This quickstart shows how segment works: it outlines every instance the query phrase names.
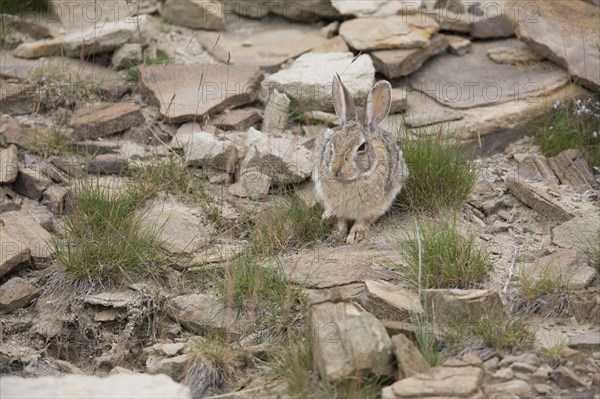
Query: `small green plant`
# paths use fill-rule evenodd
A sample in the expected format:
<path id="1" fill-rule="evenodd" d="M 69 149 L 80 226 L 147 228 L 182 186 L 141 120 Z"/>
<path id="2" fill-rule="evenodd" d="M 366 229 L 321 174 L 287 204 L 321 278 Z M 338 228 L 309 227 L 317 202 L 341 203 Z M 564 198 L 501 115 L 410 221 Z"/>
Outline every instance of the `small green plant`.
<path id="1" fill-rule="evenodd" d="M 419 230 L 411 237 L 407 237 L 399 244 L 399 251 L 408 264 L 405 276 L 409 282 L 416 287 L 441 288 L 472 288 L 474 284 L 482 280 L 489 267 L 488 254 L 484 249 L 477 246 L 475 242 L 476 236 L 471 233 L 463 235 L 458 232 L 454 221 L 444 218 L 438 222 L 430 220 L 419 223 Z"/>
<path id="2" fill-rule="evenodd" d="M 549 361 L 555 361 L 559 360 L 562 356 L 563 352 L 566 347 L 566 345 L 562 343 L 558 343 L 551 346 L 541 348 L 537 351 L 539 356 L 548 360 Z"/>
<path id="3" fill-rule="evenodd" d="M 445 359 L 445 353 L 439 344 L 436 339 L 435 333 L 430 327 L 431 325 L 428 321 L 429 318 L 427 314 L 421 314 L 414 312 L 410 312 L 411 322 L 415 327 L 415 334 L 418 346 L 421 353 L 427 362 L 432 367 L 439 366 Z"/>
<path id="4" fill-rule="evenodd" d="M 127 80 L 134 82 L 139 82 L 139 66 L 162 65 L 173 64 L 174 62 L 173 58 L 168 55 L 161 52 L 159 52 L 153 57 L 145 57 L 143 62 L 140 64 L 135 64 L 130 66 L 127 70 Z"/>
<path id="5" fill-rule="evenodd" d="M 62 156 L 66 154 L 72 141 L 71 137 L 64 128 L 57 126 L 53 126 L 49 129 L 47 137 L 34 136 L 31 140 L 31 145 L 34 151 L 35 152 L 45 158 L 53 155 Z"/>
<path id="6" fill-rule="evenodd" d="M 592 241 L 588 249 L 590 265 L 595 268 L 598 273 L 600 273 L 600 229 L 594 237 L 592 237 Z"/>
<path id="7" fill-rule="evenodd" d="M 84 181 L 75 187 L 71 206 L 64 220 L 64 238 L 54 236 L 52 245 L 56 259 L 75 280 L 86 280 L 93 285 L 136 281 L 161 276 L 164 272 L 165 257 L 160 250 L 156 239 L 158 231 L 147 228 L 142 223 L 143 215 L 136 211 L 136 204 L 128 193 L 112 193 L 106 188 L 101 186 L 98 181 Z"/>
<path id="8" fill-rule="evenodd" d="M 441 136 L 429 135 L 424 132 L 418 132 L 415 136 L 406 131 L 400 131 L 398 143 L 403 152 L 409 172 L 409 177 L 398 198 L 398 203 L 407 209 L 418 212 L 435 212 L 443 208 L 450 207 L 456 208 L 467 198 L 477 180 L 478 172 L 471 153 L 461 146 L 458 141 L 442 138 Z"/>
<path id="9" fill-rule="evenodd" d="M 448 324 L 444 330 L 444 337 L 450 346 L 458 352 L 465 348 L 482 345 L 501 351 L 516 351 L 529 349 L 533 344 L 535 337 L 535 333 L 521 316 L 515 315 L 508 315 L 502 310 L 496 310 L 489 313 L 476 315 L 472 314 L 464 314 L 455 321 Z"/>
<path id="10" fill-rule="evenodd" d="M 520 276 L 520 291 L 522 296 L 528 304 L 532 304 L 542 297 L 552 295 L 560 295 L 564 293 L 572 291 L 572 285 L 569 279 L 563 276 L 553 276 L 550 272 L 550 267 L 548 267 L 536 276 L 522 272 Z"/>
<path id="11" fill-rule="evenodd" d="M 28 11 L 45 11 L 48 7 L 48 0 L 0 0 L 0 14 L 5 13 L 19 14 Z"/>
<path id="12" fill-rule="evenodd" d="M 585 100 L 580 99 L 565 103 L 557 102 L 551 111 L 547 112 L 540 118 L 535 118 L 527 129 L 532 133 L 534 143 L 539 145 L 543 153 L 548 156 L 555 156 L 566 149 L 578 149 L 596 173 L 600 172 L 600 102 L 598 98 L 593 97 Z"/>

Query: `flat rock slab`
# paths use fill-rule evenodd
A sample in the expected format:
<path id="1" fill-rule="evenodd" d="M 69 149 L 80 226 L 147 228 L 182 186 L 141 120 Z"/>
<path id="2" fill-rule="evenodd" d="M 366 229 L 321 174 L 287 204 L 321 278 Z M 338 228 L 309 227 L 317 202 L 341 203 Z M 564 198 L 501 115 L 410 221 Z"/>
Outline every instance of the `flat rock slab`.
<path id="1" fill-rule="evenodd" d="M 114 308 L 128 308 L 140 305 L 142 301 L 142 297 L 138 292 L 131 290 L 125 291 L 102 292 L 95 294 L 86 295 L 83 300 L 86 303 L 92 305 L 97 305 Z"/>
<path id="2" fill-rule="evenodd" d="M 0 310 L 10 312 L 28 305 L 31 301 L 39 296 L 40 291 L 27 280 L 20 277 L 13 277 L 5 283 L 0 286 Z"/>
<path id="3" fill-rule="evenodd" d="M 583 217 L 577 217 L 563 223 L 552 230 L 552 242 L 553 244 L 563 248 L 573 248 L 580 249 L 585 251 L 594 244 L 594 237 L 597 238 L 600 230 L 600 215 L 596 212 L 595 212 Z"/>
<path id="4" fill-rule="evenodd" d="M 175 382 L 169 377 L 165 375 L 133 374 L 116 374 L 103 378 L 92 376 L 70 375 L 55 377 L 26 378 L 18 377 L 7 377 L 0 380 L 0 390 L 5 398 L 24 399 L 55 397 L 53 398 L 76 399 L 84 398 L 95 399 L 120 399 L 124 398 L 139 399 L 170 399 L 174 398 L 191 399 L 191 394 L 188 387 Z"/>
<path id="5" fill-rule="evenodd" d="M 228 166 L 235 165 L 238 158 L 238 149 L 232 140 L 202 130 L 198 123 L 185 123 L 177 131 L 171 142 L 172 148 L 183 148 L 186 162 L 189 166 L 200 166 L 209 168 L 220 171 L 228 171 Z"/>
<path id="6" fill-rule="evenodd" d="M 316 366 L 322 378 L 328 381 L 334 381 L 357 375 L 359 373 L 371 373 L 381 376 L 393 376 L 393 365 L 392 342 L 381 322 L 357 304 L 340 302 L 336 303 L 325 302 L 311 306 L 309 313 L 309 322 L 312 329 L 312 343 Z"/>
<path id="7" fill-rule="evenodd" d="M 139 66 L 140 84 L 151 102 L 157 104 L 163 117 L 171 123 L 179 123 L 197 120 L 202 120 L 204 116 L 217 113 L 231 107 L 241 106 L 256 99 L 258 85 L 262 78 L 259 67 L 228 65 L 204 65 L 163 65 Z"/>
<path id="8" fill-rule="evenodd" d="M 503 311 L 502 302 L 497 292 L 488 290 L 435 289 L 427 289 L 424 293 L 424 306 L 426 314 L 431 315 L 436 322 L 448 323 L 454 321 L 463 319 L 471 315 L 490 314 L 496 314 Z"/>
<path id="9" fill-rule="evenodd" d="M 99 90 L 109 98 L 116 99 L 121 97 L 131 86 L 123 74 L 106 67 L 101 66 L 97 64 L 76 59 L 61 57 L 51 57 L 34 60 L 16 58 L 10 52 L 0 51 L 0 78 L 17 79 L 28 79 L 33 72 L 37 73 L 41 72 L 45 69 L 51 70 L 53 75 L 61 76 L 62 80 L 69 83 L 78 82 L 83 85 L 82 87 L 89 88 L 93 90 Z"/>
<path id="10" fill-rule="evenodd" d="M 553 281 L 559 281 L 568 283 L 575 289 L 584 289 L 591 284 L 593 280 L 597 277 L 596 271 L 587 264 L 587 258 L 583 253 L 573 249 L 565 249 L 561 248 L 552 254 L 543 257 L 539 259 L 534 263 L 525 264 L 523 272 L 525 276 L 531 277 L 535 280 L 549 278 Z"/>
<path id="11" fill-rule="evenodd" d="M 213 118 L 209 123 L 213 125 L 225 130 L 231 130 L 244 131 L 253 125 L 259 122 L 262 118 L 260 110 L 253 108 L 242 108 L 240 109 L 235 109 Z"/>
<path id="12" fill-rule="evenodd" d="M 8 148 L 0 150 L 0 184 L 5 184 L 12 183 L 16 180 L 19 170 L 18 160 L 17 156 L 18 154 L 16 145 L 10 145 Z"/>
<path id="13" fill-rule="evenodd" d="M 420 68 L 426 60 L 446 50 L 448 43 L 446 39 L 443 35 L 435 35 L 424 48 L 399 50 L 392 50 L 374 51 L 371 54 L 376 70 L 384 75 L 388 78 L 392 79 L 408 75 L 414 72 Z"/>
<path id="14" fill-rule="evenodd" d="M 382 392 L 382 397 L 386 399 L 399 398 L 438 397 L 459 397 L 463 398 L 478 397 L 483 397 L 480 387 L 483 381 L 484 373 L 483 369 L 479 367 L 469 366 L 463 367 L 436 367 L 424 372 L 398 381 L 389 387 L 384 388 Z"/>
<path id="15" fill-rule="evenodd" d="M 353 246 L 342 246 L 334 248 L 321 248 L 317 250 L 304 250 L 292 255 L 281 256 L 279 265 L 287 279 L 312 288 L 324 288 L 331 287 L 369 280 L 384 280 L 393 278 L 395 273 L 382 266 L 386 264 L 399 263 L 398 255 L 392 251 L 385 251 L 378 248 L 361 244 Z"/>
<path id="16" fill-rule="evenodd" d="M 365 295 L 361 303 L 366 310 L 374 314 L 378 319 L 395 320 L 400 321 L 410 319 L 411 314 L 423 314 L 423 309 L 419 297 L 417 293 L 389 282 L 382 280 L 367 280 L 365 283 Z"/>
<path id="17" fill-rule="evenodd" d="M 506 186 L 513 195 L 523 203 L 537 212 L 541 215 L 553 220 L 560 222 L 564 222 L 572 219 L 574 215 L 566 211 L 560 205 L 547 195 L 543 193 L 530 184 L 508 176 L 505 180 Z"/>
<path id="18" fill-rule="evenodd" d="M 224 332 L 231 333 L 236 326 L 237 314 L 233 311 L 228 311 L 222 301 L 214 295 L 201 293 L 203 294 L 196 294 L 182 295 L 168 300 L 165 307 L 167 314 L 174 320 L 181 324 L 188 330 L 197 334 L 203 334 L 208 331 L 213 332 Z"/>
<path id="19" fill-rule="evenodd" d="M 233 65 L 255 66 L 269 72 L 275 72 L 283 63 L 311 50 L 328 44 L 328 40 L 319 34 L 319 30 L 308 26 L 299 26 L 295 28 L 272 28 L 261 31 L 248 33 L 248 31 L 215 33 L 205 32 L 198 36 L 198 40 L 206 50 L 210 52 L 216 59 L 222 62 L 229 62 Z"/>
<path id="20" fill-rule="evenodd" d="M 67 56 L 78 58 L 82 56 L 111 52 L 125 44 L 137 41 L 140 37 L 139 32 L 143 30 L 147 21 L 145 15 L 134 18 L 128 18 L 124 20 L 115 22 L 110 22 L 97 26 L 91 28 L 82 32 L 78 31 L 69 34 L 62 39 L 62 47 Z"/>
<path id="21" fill-rule="evenodd" d="M 304 111 L 333 111 L 331 92 L 332 79 L 335 72 L 339 74 L 344 84 L 354 99 L 357 105 L 364 103 L 366 97 L 374 82 L 375 69 L 371 59 L 368 55 L 362 55 L 355 59 L 354 55 L 348 51 L 340 53 L 315 53 L 305 54 L 295 60 L 289 69 L 285 69 L 269 76 L 263 81 L 260 95 L 262 100 L 268 103 L 273 94 L 274 90 L 285 94 Z"/>
<path id="22" fill-rule="evenodd" d="M 213 225 L 200 208 L 193 208 L 183 203 L 172 197 L 158 197 L 149 203 L 142 211 L 142 223 L 146 228 L 155 229 L 158 233 L 158 239 L 161 241 L 163 248 L 172 253 L 191 254 L 204 247 L 213 236 L 215 229 Z"/>
<path id="23" fill-rule="evenodd" d="M 507 64 L 500 64 L 491 60 L 487 55 L 487 51 L 500 45 L 504 48 L 520 49 L 525 45 L 514 38 L 509 40 L 472 43 L 472 52 L 461 56 L 449 54 L 442 54 L 432 60 L 411 76 L 411 85 L 413 89 L 418 90 L 432 97 L 441 104 L 458 109 L 465 109 L 474 107 L 495 105 L 512 101 L 525 101 L 541 93 L 554 90 L 568 83 L 568 74 L 559 67 L 548 61 L 535 63 L 527 67 L 519 67 Z"/>
<path id="24" fill-rule="evenodd" d="M 575 349 L 588 351 L 592 352 L 596 352 L 600 350 L 600 333 L 590 333 L 574 335 L 569 337 L 568 346 Z"/>
<path id="25" fill-rule="evenodd" d="M 3 81 L 0 81 L 0 107 L 3 113 L 13 115 L 22 115 L 32 113 L 36 107 L 35 86 L 27 83 L 7 83 Z"/>
<path id="26" fill-rule="evenodd" d="M 133 103 L 123 102 L 114 104 L 96 104 L 76 110 L 70 120 L 69 124 L 74 129 L 75 140 L 88 140 L 106 136 L 123 131 L 132 127 L 142 125 L 144 121 L 140 105 Z"/>
<path id="27" fill-rule="evenodd" d="M 4 223 L 4 230 L 11 237 L 30 249 L 31 256 L 37 261 L 44 261 L 50 259 L 52 254 L 52 250 L 49 244 L 52 240 L 51 234 L 47 231 L 31 216 L 26 212 L 20 210 L 1 213 L 0 218 Z"/>
<path id="28" fill-rule="evenodd" d="M 584 1 L 576 0 L 567 2 L 547 0 L 536 1 L 533 11 L 530 2 L 521 0 L 512 5 L 512 11 L 506 14 L 515 25 L 515 32 L 518 38 L 529 45 L 537 52 L 567 69 L 570 75 L 579 80 L 585 85 L 595 90 L 600 90 L 600 49 L 597 44 L 600 33 L 600 8 Z"/>
<path id="29" fill-rule="evenodd" d="M 342 23 L 339 30 L 340 34 L 350 47 L 360 51 L 378 50 L 387 49 L 407 49 L 424 47 L 428 44 L 431 37 L 438 31 L 439 27 L 437 23 L 432 19 L 424 17 L 420 15 L 400 15 L 383 18 L 358 18 L 349 20 Z"/>
<path id="30" fill-rule="evenodd" d="M 177 0 L 167 0 L 160 9 L 161 16 L 168 22 L 173 24 L 185 26 L 194 29 L 220 30 L 225 28 L 225 9 L 218 1 L 210 0 L 193 0 L 184 2 Z"/>

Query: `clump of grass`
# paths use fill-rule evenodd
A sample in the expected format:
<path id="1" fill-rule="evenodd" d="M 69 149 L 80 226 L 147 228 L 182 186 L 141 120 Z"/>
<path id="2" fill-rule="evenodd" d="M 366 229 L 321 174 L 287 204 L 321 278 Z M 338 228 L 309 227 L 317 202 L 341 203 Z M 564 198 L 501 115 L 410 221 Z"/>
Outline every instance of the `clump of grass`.
<path id="1" fill-rule="evenodd" d="M 522 296 L 528 304 L 532 304 L 542 297 L 553 295 L 560 295 L 566 292 L 572 291 L 572 285 L 570 279 L 563 276 L 553 276 L 548 268 L 537 276 L 529 275 L 523 272 L 520 277 L 520 292 Z"/>
<path id="2" fill-rule="evenodd" d="M 45 11 L 48 7 L 48 0 L 0 0 L 0 13 L 6 13 L 17 14 L 22 13 L 26 11 Z"/>
<path id="3" fill-rule="evenodd" d="M 95 181 L 84 181 L 74 188 L 73 202 L 64 220 L 64 238 L 54 237 L 52 245 L 56 259 L 76 281 L 86 280 L 93 285 L 137 281 L 162 275 L 164 271 L 165 258 L 159 248 L 156 238 L 158 232 L 143 226 L 141 214 L 135 212 L 137 205 L 127 191 L 120 193 L 112 193 Z"/>
<path id="4" fill-rule="evenodd" d="M 165 65 L 174 63 L 174 59 L 168 55 L 161 52 L 157 52 L 156 56 L 147 56 L 141 64 L 135 64 L 130 66 L 127 70 L 127 80 L 134 82 L 139 82 L 139 66 L 142 65 L 146 66 L 153 65 Z"/>
<path id="5" fill-rule="evenodd" d="M 53 155 L 62 156 L 66 154 L 72 141 L 70 136 L 63 127 L 56 126 L 52 126 L 49 131 L 47 136 L 43 138 L 36 137 L 31 140 L 31 145 L 35 153 L 45 158 Z"/>
<path id="6" fill-rule="evenodd" d="M 448 342 L 449 346 L 459 351 L 465 348 L 476 347 L 483 345 L 490 348 L 500 351 L 517 351 L 529 349 L 533 345 L 535 338 L 535 333 L 521 316 L 515 315 L 508 315 L 501 310 L 497 310 L 490 313 L 480 315 L 464 314 L 455 321 L 446 326 L 444 330 L 444 338 Z"/>
<path id="7" fill-rule="evenodd" d="M 247 223 L 244 227 L 250 239 L 250 249 L 256 257 L 271 255 L 287 248 L 297 247 L 301 245 L 314 244 L 326 238 L 331 232 L 332 227 L 331 222 L 322 219 L 322 209 L 316 206 L 310 207 L 298 195 L 290 194 L 276 201 L 274 205 L 260 212 L 255 219 Z"/>
<path id="8" fill-rule="evenodd" d="M 477 180 L 478 171 L 473 159 L 473 155 L 455 140 L 444 139 L 440 136 L 430 135 L 420 132 L 415 136 L 405 131 L 400 131 L 398 143 L 403 152 L 409 172 L 409 177 L 398 198 L 398 203 L 407 209 L 418 212 L 434 212 L 447 207 L 457 208 L 468 196 Z"/>
<path id="9" fill-rule="evenodd" d="M 578 149 L 596 173 L 600 172 L 600 100 L 594 97 L 584 100 L 577 100 L 565 103 L 557 102 L 552 109 L 540 118 L 534 119 L 528 128 L 532 135 L 534 143 L 539 145 L 543 153 L 548 156 L 555 156 L 566 149 Z"/>
<path id="10" fill-rule="evenodd" d="M 431 327 L 431 325 L 428 321 L 429 318 L 427 314 L 421 314 L 414 312 L 410 313 L 411 322 L 415 327 L 415 333 L 416 339 L 420 352 L 431 367 L 437 366 L 443 362 L 446 356 L 441 346 L 436 339 L 435 333 Z"/>
<path id="11" fill-rule="evenodd" d="M 206 337 L 191 339 L 192 348 L 188 355 L 189 359 L 185 381 L 190 388 L 194 397 L 202 397 L 210 395 L 218 394 L 223 387 L 227 382 L 235 373 L 242 363 L 242 351 L 236 349 L 224 338 L 221 335 L 213 334 Z"/>
<path id="12" fill-rule="evenodd" d="M 485 276 L 489 266 L 489 255 L 484 249 L 477 246 L 475 242 L 476 236 L 471 233 L 464 235 L 460 234 L 454 222 L 445 218 L 438 222 L 426 221 L 418 224 L 419 228 L 413 236 L 406 239 L 399 245 L 399 251 L 408 264 L 406 277 L 409 282 L 416 287 L 441 288 L 471 288 Z"/>
<path id="13" fill-rule="evenodd" d="M 595 268 L 598 273 L 600 273 L 600 229 L 595 236 L 596 237 L 592 237 L 592 242 L 588 250 L 590 265 Z"/>

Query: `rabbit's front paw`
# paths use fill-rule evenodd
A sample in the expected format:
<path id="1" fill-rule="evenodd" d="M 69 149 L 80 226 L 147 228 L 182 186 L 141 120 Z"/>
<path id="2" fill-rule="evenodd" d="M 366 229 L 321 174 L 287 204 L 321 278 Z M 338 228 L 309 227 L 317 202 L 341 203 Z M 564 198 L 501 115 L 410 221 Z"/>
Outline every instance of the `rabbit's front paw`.
<path id="1" fill-rule="evenodd" d="M 368 226 L 361 225 L 357 225 L 355 224 L 350 231 L 346 239 L 346 243 L 349 244 L 356 244 L 366 239 L 369 230 Z"/>

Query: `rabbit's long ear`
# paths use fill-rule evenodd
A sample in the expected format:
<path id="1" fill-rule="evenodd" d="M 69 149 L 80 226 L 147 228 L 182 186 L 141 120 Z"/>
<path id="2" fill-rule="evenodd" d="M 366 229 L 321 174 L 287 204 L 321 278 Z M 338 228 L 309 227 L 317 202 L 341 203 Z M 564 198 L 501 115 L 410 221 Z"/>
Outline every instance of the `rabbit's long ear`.
<path id="1" fill-rule="evenodd" d="M 391 105 L 391 94 L 392 88 L 389 82 L 383 80 L 376 83 L 371 89 L 368 95 L 365 110 L 365 125 L 373 132 L 383 120 L 388 116 Z"/>
<path id="2" fill-rule="evenodd" d="M 332 88 L 332 98 L 335 111 L 342 125 L 344 125 L 349 122 L 356 120 L 356 110 L 354 102 L 351 95 L 348 90 L 344 87 L 338 74 L 334 73 Z"/>

